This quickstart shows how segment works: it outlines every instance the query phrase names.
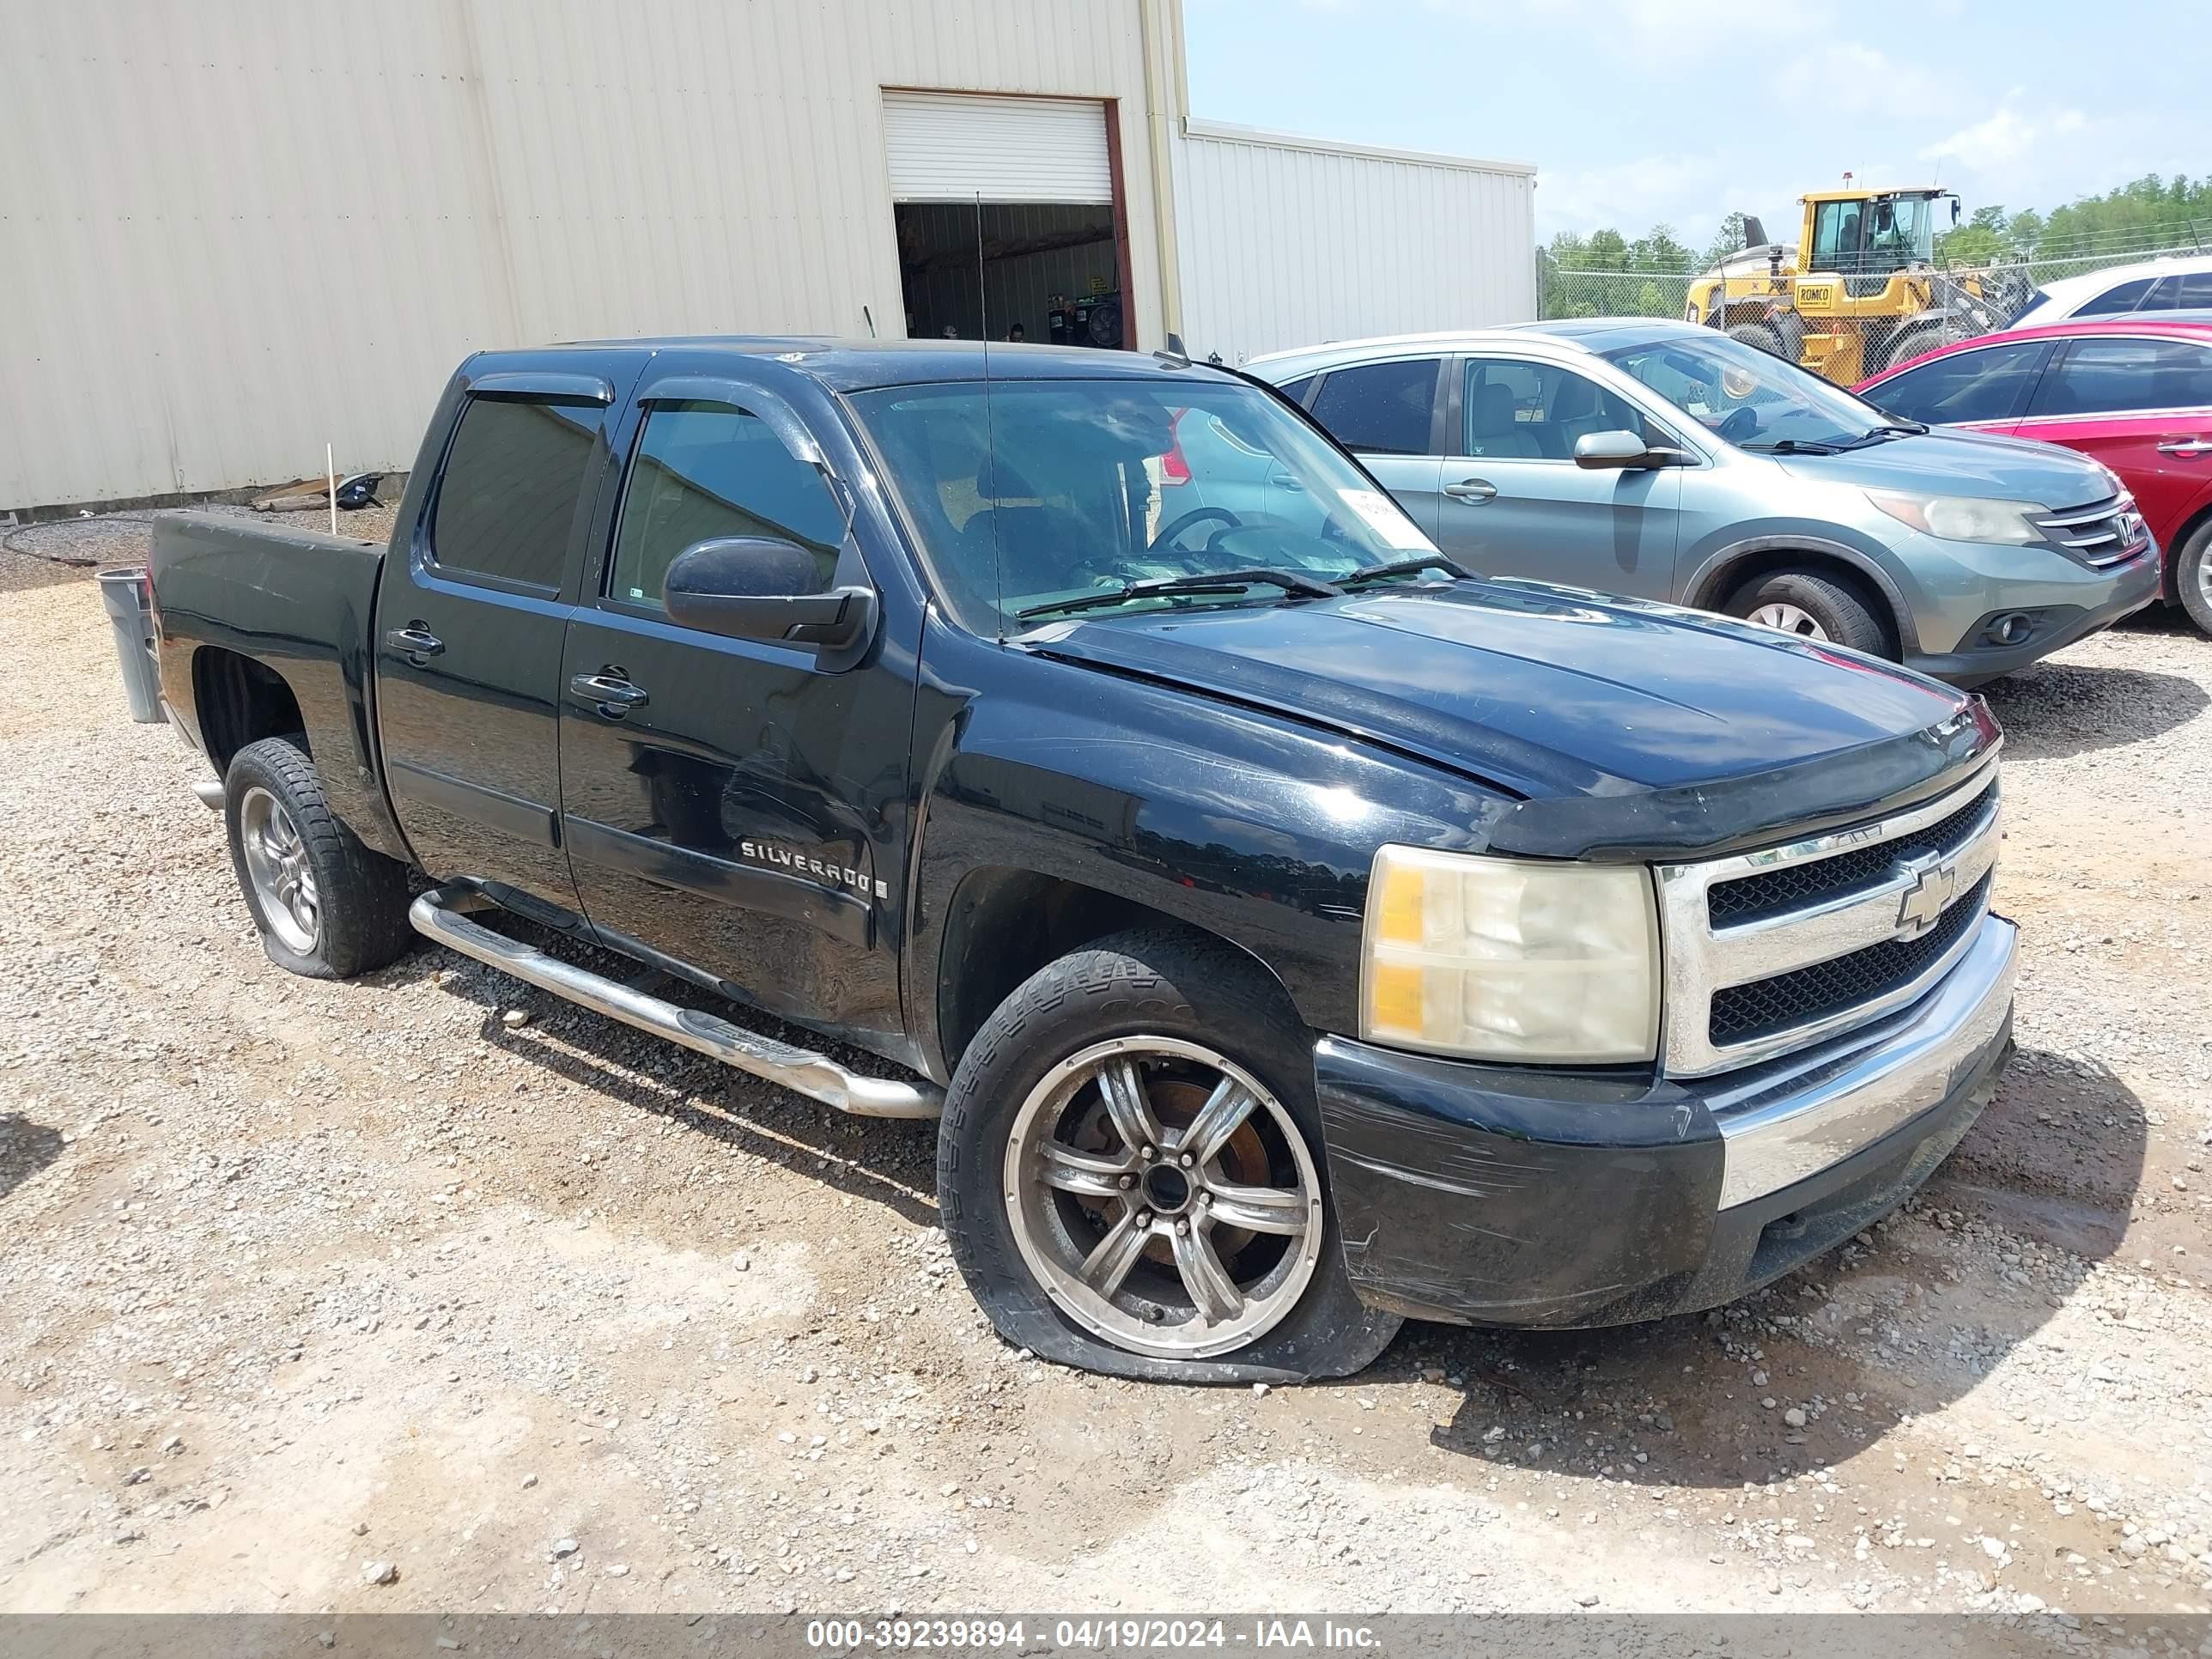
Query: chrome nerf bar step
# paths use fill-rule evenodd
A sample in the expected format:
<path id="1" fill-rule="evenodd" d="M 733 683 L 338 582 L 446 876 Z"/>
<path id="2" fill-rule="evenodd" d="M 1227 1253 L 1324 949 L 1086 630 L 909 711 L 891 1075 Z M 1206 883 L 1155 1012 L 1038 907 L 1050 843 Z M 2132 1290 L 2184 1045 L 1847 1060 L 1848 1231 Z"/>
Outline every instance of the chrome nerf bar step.
<path id="1" fill-rule="evenodd" d="M 716 1016 L 688 1009 L 560 960 L 470 920 L 470 914 L 497 908 L 491 899 L 471 889 L 458 886 L 430 890 L 413 902 L 408 917 L 413 927 L 426 937 L 540 988 L 848 1113 L 872 1118 L 933 1119 L 942 1113 L 943 1092 L 927 1083 L 908 1083 L 859 1075 L 830 1057 L 746 1030 Z"/>

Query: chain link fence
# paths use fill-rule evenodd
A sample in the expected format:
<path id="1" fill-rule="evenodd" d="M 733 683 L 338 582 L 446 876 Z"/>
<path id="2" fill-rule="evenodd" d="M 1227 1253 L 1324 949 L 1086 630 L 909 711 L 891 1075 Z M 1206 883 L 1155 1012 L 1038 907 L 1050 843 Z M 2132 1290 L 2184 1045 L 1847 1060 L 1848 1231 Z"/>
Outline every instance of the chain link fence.
<path id="1" fill-rule="evenodd" d="M 2199 249 L 2172 247 L 1935 269 L 1918 285 L 1922 290 L 1901 312 L 1876 307 L 1852 315 L 1848 302 L 1832 310 L 1822 304 L 1805 313 L 1765 297 L 1764 272 L 1753 280 L 1756 293 L 1741 298 L 1742 272 L 1723 319 L 1732 334 L 1847 386 L 1938 346 L 2002 329 L 2024 311 L 2039 289 L 2057 280 Z M 1705 320 L 1692 298 L 1702 275 L 1650 270 L 1580 270 L 1555 269 L 1547 258 L 1541 264 L 1541 312 L 1546 319 L 1602 316 L 1641 316 Z M 1889 275 L 1839 276 L 1845 295 L 1873 297 L 1890 285 Z"/>
<path id="2" fill-rule="evenodd" d="M 1700 274 L 1645 270 L 1583 270 L 1551 269 L 1547 262 L 1541 272 L 1540 309 L 1545 319 L 1598 316 L 1641 316 L 1680 318 L 1686 314 L 1691 288 Z M 2043 259 L 2035 258 L 1975 267 L 1943 267 L 1942 275 L 1961 285 L 1971 280 L 1983 295 L 2011 297 L 2014 314 L 2038 288 L 2065 277 L 2168 257 L 2212 251 L 2203 244 Z"/>

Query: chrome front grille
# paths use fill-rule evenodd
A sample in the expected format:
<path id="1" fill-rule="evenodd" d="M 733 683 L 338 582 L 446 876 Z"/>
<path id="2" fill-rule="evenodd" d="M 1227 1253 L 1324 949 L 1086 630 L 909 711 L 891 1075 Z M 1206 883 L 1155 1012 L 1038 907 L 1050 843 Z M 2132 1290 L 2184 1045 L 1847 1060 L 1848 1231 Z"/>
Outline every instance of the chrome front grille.
<path id="1" fill-rule="evenodd" d="M 2131 495 L 2121 495 L 2080 507 L 2065 510 L 2033 520 L 2050 540 L 2063 547 L 2092 568 L 2103 569 L 2126 562 L 2143 551 L 2149 540 L 2148 529 Z"/>
<path id="2" fill-rule="evenodd" d="M 1994 756 L 1967 782 L 1936 800 L 1880 822 L 1745 854 L 1657 869 L 1668 972 L 1662 1060 L 1670 1076 L 1703 1076 L 1788 1052 L 1871 1019 L 1921 996 L 1968 948 L 1988 906 L 2001 830 L 2001 803 Z"/>

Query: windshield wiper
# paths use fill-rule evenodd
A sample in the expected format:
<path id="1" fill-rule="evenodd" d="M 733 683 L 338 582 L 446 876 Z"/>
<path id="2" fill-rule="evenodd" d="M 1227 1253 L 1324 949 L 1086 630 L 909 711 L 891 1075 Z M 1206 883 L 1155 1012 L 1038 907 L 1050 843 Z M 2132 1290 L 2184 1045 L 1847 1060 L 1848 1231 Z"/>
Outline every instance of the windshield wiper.
<path id="1" fill-rule="evenodd" d="M 1292 570 L 1256 568 L 1127 582 L 1112 589 L 1029 607 L 1016 613 L 1018 621 L 1046 615 L 1099 608 L 1157 595 L 1237 593 L 1256 585 L 1273 585 L 1296 597 L 1341 597 L 1342 588 Z"/>
<path id="2" fill-rule="evenodd" d="M 1842 446 L 1846 450 L 1860 448 L 1895 437 L 1925 434 L 1931 429 L 1927 424 L 1911 422 L 1879 423 L 1857 438 Z"/>
<path id="3" fill-rule="evenodd" d="M 1755 452 L 1785 454 L 1831 455 L 1839 452 L 1839 446 L 1824 441 L 1783 438 L 1769 443 L 1752 443 L 1739 445 L 1741 448 Z"/>
<path id="4" fill-rule="evenodd" d="M 1364 567 L 1334 580 L 1338 588 L 1348 589 L 1370 582 L 1431 569 L 1442 571 L 1456 579 L 1474 579 L 1474 573 L 1455 561 L 1438 553 L 1427 553 Z"/>

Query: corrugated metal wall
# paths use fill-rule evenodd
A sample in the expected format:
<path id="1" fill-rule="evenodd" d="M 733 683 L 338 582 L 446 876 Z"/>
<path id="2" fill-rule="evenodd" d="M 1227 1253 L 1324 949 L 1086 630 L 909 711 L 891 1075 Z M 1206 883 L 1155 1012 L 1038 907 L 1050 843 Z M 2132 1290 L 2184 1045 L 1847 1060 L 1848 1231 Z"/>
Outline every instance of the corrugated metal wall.
<path id="1" fill-rule="evenodd" d="M 885 335 L 902 332 L 901 293 L 880 110 L 884 86 L 1116 98 L 1139 329 L 1148 343 L 1162 330 L 1137 0 L 1042 5 L 1028 0 L 75 0 L 68 5 L 0 1 L 0 509 L 264 483 L 319 471 L 326 439 L 347 470 L 407 465 L 442 380 L 472 349 L 678 330 L 862 333 L 864 304 Z"/>
<path id="2" fill-rule="evenodd" d="M 1535 317 L 1534 168 L 1345 147 L 1191 120 L 1176 143 L 1175 204 L 1186 347 L 1237 363 L 1264 352 L 1366 335 L 1482 326 Z"/>

